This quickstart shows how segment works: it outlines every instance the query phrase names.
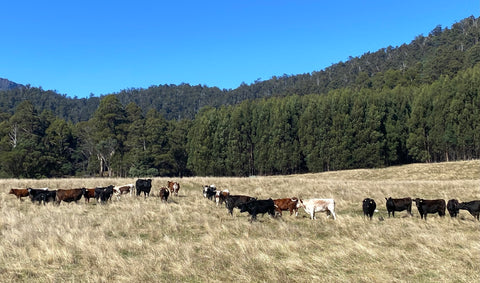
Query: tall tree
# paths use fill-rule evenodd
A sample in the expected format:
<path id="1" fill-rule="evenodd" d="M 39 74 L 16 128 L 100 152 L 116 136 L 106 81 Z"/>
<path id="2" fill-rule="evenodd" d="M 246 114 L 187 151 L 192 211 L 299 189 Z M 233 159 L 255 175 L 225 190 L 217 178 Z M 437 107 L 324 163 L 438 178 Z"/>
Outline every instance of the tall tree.
<path id="1" fill-rule="evenodd" d="M 119 164 L 122 157 L 123 143 L 126 137 L 126 115 L 122 105 L 115 95 L 108 95 L 101 100 L 98 108 L 95 112 L 92 120 L 94 128 L 94 136 L 96 144 L 95 150 L 99 163 L 99 175 L 103 176 L 106 171 L 109 176 L 113 176 L 113 166 L 117 165 L 120 172 Z"/>

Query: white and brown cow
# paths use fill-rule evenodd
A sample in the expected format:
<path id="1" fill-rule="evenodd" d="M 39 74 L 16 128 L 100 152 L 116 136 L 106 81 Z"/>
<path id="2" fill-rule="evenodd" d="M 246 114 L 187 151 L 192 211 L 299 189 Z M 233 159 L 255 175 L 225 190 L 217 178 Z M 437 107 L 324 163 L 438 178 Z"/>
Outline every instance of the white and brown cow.
<path id="1" fill-rule="evenodd" d="M 231 194 L 230 193 L 228 189 L 223 189 L 225 190 L 217 191 L 216 190 L 215 200 L 217 207 L 220 203 L 221 204 L 226 201 L 227 197 Z"/>
<path id="2" fill-rule="evenodd" d="M 311 218 L 312 219 L 316 219 L 315 214 L 317 212 L 326 212 L 327 216 L 328 219 L 330 215 L 332 215 L 334 220 L 336 219 L 335 211 L 335 203 L 334 199 L 323 199 L 315 198 L 313 199 L 308 199 L 304 200 L 300 199 L 299 200 L 297 204 L 297 208 L 302 207 L 304 208 L 305 212 L 309 214 Z"/>
<path id="3" fill-rule="evenodd" d="M 167 183 L 167 187 L 169 188 L 172 195 L 178 196 L 178 192 L 180 188 L 180 184 L 177 182 L 168 181 Z"/>
<path id="4" fill-rule="evenodd" d="M 127 184 L 125 185 L 115 186 L 113 189 L 114 194 L 117 198 L 117 200 L 119 200 L 121 196 L 121 195 L 126 194 L 130 194 L 131 197 L 134 188 L 134 184 Z"/>

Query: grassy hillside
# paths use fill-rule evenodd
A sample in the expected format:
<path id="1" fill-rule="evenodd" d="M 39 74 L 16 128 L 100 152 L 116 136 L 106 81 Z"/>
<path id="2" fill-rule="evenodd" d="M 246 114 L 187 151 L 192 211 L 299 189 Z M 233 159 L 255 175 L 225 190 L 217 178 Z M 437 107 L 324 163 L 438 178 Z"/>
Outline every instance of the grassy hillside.
<path id="1" fill-rule="evenodd" d="M 163 282 L 167 281 L 210 282 L 396 282 L 474 282 L 480 280 L 480 224 L 467 212 L 462 210 L 458 219 L 429 215 L 428 222 L 421 220 L 416 207 L 412 208 L 413 218 L 400 211 L 395 218 L 388 218 L 385 207 L 385 197 L 457 198 L 461 202 L 480 198 L 480 160 L 453 163 L 419 164 L 371 170 L 354 170 L 302 175 L 246 178 L 185 178 L 178 180 L 181 184 L 180 195 L 169 199 L 168 205 L 155 198 L 126 197 L 105 205 L 85 204 L 83 199 L 77 204 L 69 204 L 38 206 L 27 200 L 20 202 L 7 193 L 11 187 L 48 187 L 55 189 L 133 183 L 135 179 L 59 179 L 29 180 L 7 179 L 0 180 L 0 281 L 71 282 Z M 246 194 L 263 198 L 275 198 L 297 196 L 303 198 L 318 197 L 335 198 L 338 219 L 334 221 L 321 214 L 313 222 L 302 209 L 297 218 L 284 214 L 282 218 L 273 219 L 266 215 L 251 224 L 247 215 L 234 211 L 234 217 L 229 216 L 225 207 L 217 207 L 201 195 L 202 185 L 213 183 L 220 189 L 228 188 L 233 194 Z M 361 202 L 366 196 L 376 199 L 379 211 L 371 222 L 362 217 Z M 155 192 L 168 181 L 164 178 L 157 178 L 152 182 Z"/>

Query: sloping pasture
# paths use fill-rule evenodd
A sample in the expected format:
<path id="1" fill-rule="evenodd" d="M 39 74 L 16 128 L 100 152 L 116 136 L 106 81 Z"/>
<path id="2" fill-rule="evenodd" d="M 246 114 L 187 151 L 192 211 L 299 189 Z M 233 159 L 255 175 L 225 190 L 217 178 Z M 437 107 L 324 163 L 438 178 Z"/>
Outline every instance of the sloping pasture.
<path id="1" fill-rule="evenodd" d="M 416 207 L 412 207 L 413 218 L 403 212 L 397 213 L 395 218 L 388 218 L 385 206 L 385 196 L 457 199 L 461 201 L 480 199 L 480 161 L 418 164 L 380 169 L 343 171 L 301 175 L 240 178 L 197 177 L 177 179 L 157 178 L 153 179 L 153 194 L 170 179 L 182 184 L 178 197 L 171 196 L 166 204 L 155 197 L 148 198 L 127 196 L 104 205 L 96 204 L 94 200 L 87 204 L 81 199 L 78 204 L 42 205 L 32 204 L 28 198 L 21 202 L 8 193 L 10 188 L 45 187 L 52 189 L 101 186 L 134 183 L 136 179 L 46 179 L 40 180 L 8 179 L 0 180 L 0 282 L 240 282 L 480 282 L 480 223 L 463 209 L 457 219 L 430 214 L 427 221 L 421 220 Z M 316 220 L 310 220 L 302 209 L 296 218 L 284 212 L 282 217 L 274 219 L 267 215 L 259 217 L 257 222 L 250 223 L 247 215 L 235 210 L 232 218 L 224 207 L 219 207 L 202 196 L 202 185 L 215 184 L 218 189 L 229 189 L 231 193 L 251 195 L 259 198 L 310 197 L 335 198 L 338 220 L 326 219 L 325 214 L 318 214 Z M 361 203 L 366 196 L 376 200 L 378 211 L 371 222 L 362 216 Z"/>

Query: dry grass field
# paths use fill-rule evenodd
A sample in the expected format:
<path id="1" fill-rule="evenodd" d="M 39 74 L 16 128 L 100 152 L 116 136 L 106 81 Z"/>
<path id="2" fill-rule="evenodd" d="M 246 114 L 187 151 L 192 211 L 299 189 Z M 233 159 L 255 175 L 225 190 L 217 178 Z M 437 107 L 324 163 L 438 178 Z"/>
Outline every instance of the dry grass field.
<path id="1" fill-rule="evenodd" d="M 178 197 L 170 197 L 166 204 L 154 197 L 124 197 L 104 205 L 96 204 L 94 200 L 87 204 L 81 199 L 78 204 L 42 205 L 32 204 L 28 198 L 21 202 L 7 192 L 12 188 L 38 187 L 63 188 L 89 187 L 133 183 L 136 179 L 46 179 L 42 180 L 10 179 L 0 180 L 0 282 L 480 282 L 480 223 L 463 209 L 457 219 L 430 214 L 427 221 L 421 220 L 416 207 L 412 207 L 413 217 L 407 216 L 406 212 L 398 212 L 395 218 L 388 218 L 385 206 L 385 197 L 419 197 L 427 199 L 439 198 L 465 201 L 480 199 L 480 161 L 473 161 L 430 164 L 419 164 L 371 170 L 354 170 L 301 175 L 241 178 L 227 178 L 201 177 L 176 179 L 182 185 Z M 262 198 L 279 198 L 296 196 L 302 198 L 335 198 L 337 220 L 327 219 L 325 214 L 318 214 L 316 220 L 310 220 L 304 211 L 300 210 L 297 218 L 284 212 L 283 217 L 274 219 L 267 215 L 258 217 L 258 221 L 250 223 L 248 214 L 240 214 L 236 208 L 232 218 L 224 207 L 218 207 L 201 195 L 204 184 L 215 184 L 218 189 L 229 189 L 232 194 L 245 194 Z M 376 200 L 379 211 L 371 222 L 363 217 L 361 203 L 366 196 Z M 167 178 L 155 178 L 152 185 L 155 192 L 167 183 Z"/>

